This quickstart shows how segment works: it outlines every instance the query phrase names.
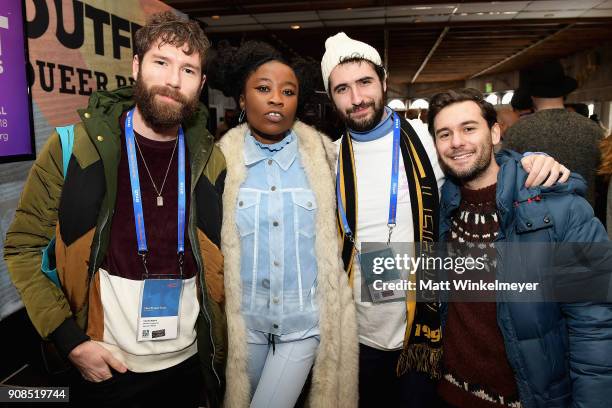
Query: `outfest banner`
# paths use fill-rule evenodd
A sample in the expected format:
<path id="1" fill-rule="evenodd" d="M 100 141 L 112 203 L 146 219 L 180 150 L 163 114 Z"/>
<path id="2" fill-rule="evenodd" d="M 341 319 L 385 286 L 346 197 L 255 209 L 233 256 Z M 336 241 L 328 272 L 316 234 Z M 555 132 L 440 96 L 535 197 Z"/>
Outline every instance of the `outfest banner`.
<path id="1" fill-rule="evenodd" d="M 171 9 L 168 5 L 156 0 L 125 0 L 117 1 L 95 0 L 26 0 L 27 30 L 30 57 L 33 103 L 40 114 L 35 120 L 45 120 L 52 127 L 74 122 L 78 119 L 75 110 L 86 105 L 88 96 L 97 89 L 112 89 L 130 83 L 133 39 L 136 31 L 145 23 L 147 16 L 153 13 Z"/>
<path id="2" fill-rule="evenodd" d="M 133 37 L 137 29 L 144 24 L 149 14 L 174 9 L 157 0 L 25 0 L 25 23 L 29 52 L 28 76 L 31 87 L 36 153 L 40 151 L 55 127 L 73 123 L 79 120 L 76 110 L 87 105 L 89 95 L 98 89 L 111 89 L 130 83 Z M 8 276 L 7 269 L 2 257 L 5 234 L 12 220 L 19 197 L 32 162 L 0 164 L 0 320 L 22 307 L 19 297 Z"/>

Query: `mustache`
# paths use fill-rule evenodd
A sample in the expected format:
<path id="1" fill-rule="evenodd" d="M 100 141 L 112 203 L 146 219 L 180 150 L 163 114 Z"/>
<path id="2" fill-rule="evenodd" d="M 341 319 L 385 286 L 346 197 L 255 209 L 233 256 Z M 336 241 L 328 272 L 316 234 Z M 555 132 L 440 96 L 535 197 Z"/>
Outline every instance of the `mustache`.
<path id="1" fill-rule="evenodd" d="M 370 101 L 372 102 L 364 102 L 351 108 L 346 110 L 346 113 L 349 114 L 353 113 L 358 109 L 362 109 L 370 107 L 375 107 L 375 105 L 374 101 Z"/>
<path id="2" fill-rule="evenodd" d="M 182 105 L 186 105 L 188 102 L 187 98 L 178 91 L 165 86 L 161 86 L 152 86 L 149 91 L 151 96 L 158 95 L 162 96 L 169 97 L 182 104 Z"/>

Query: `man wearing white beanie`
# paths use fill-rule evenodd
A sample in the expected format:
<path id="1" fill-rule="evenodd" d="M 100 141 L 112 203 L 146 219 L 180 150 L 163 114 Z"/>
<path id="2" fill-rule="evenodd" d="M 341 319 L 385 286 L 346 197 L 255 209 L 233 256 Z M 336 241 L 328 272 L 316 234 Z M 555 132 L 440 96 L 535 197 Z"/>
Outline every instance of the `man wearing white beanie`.
<path id="1" fill-rule="evenodd" d="M 378 51 L 368 44 L 352 39 L 341 32 L 326 40 L 321 66 L 324 85 L 338 113 L 347 126 L 347 131 L 337 143 L 339 149 L 337 171 L 338 218 L 343 242 L 342 255 L 345 269 L 351 282 L 358 315 L 360 350 L 360 367 L 359 388 L 360 408 L 385 406 L 409 408 L 434 407 L 438 404 L 434 382 L 439 377 L 442 337 L 437 303 L 417 303 L 404 298 L 394 302 L 384 301 L 388 295 L 395 297 L 398 293 L 378 291 L 366 285 L 358 260 L 362 242 L 437 242 L 439 210 L 439 190 L 446 179 L 439 165 L 434 143 L 425 125 L 419 120 L 407 121 L 384 104 L 386 89 L 386 74 Z M 528 181 L 541 184 L 551 170 L 559 175 L 559 165 L 552 158 L 535 155 L 523 158 L 524 168 L 534 170 Z"/>

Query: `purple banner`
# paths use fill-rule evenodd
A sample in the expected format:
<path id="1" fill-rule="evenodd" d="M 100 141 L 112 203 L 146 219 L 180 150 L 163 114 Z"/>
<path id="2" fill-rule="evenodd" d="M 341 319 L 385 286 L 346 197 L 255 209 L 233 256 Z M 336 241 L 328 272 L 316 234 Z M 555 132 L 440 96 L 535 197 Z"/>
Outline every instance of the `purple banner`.
<path id="1" fill-rule="evenodd" d="M 0 140 L 0 161 L 6 161 L 33 158 L 34 150 L 31 117 L 31 104 L 26 75 L 26 66 L 24 22 L 22 0 L 1 0 L 0 5 Z"/>

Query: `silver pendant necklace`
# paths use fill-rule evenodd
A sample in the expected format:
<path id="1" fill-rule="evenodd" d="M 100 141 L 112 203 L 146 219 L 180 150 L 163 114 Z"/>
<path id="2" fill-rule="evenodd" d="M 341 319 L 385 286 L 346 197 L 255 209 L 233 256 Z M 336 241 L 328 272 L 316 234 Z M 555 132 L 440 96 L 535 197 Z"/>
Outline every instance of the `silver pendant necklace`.
<path id="1" fill-rule="evenodd" d="M 135 137 L 136 144 L 146 170 L 152 184 L 157 195 L 156 199 L 156 203 L 158 207 L 163 206 L 164 202 L 162 194 L 169 171 L 175 152 L 178 141 L 178 138 L 177 138 L 168 164 L 162 184 L 160 189 L 158 189 L 149 170 L 141 149 L 138 143 L 137 137 Z"/>

